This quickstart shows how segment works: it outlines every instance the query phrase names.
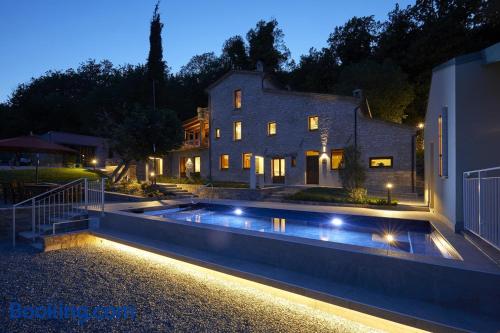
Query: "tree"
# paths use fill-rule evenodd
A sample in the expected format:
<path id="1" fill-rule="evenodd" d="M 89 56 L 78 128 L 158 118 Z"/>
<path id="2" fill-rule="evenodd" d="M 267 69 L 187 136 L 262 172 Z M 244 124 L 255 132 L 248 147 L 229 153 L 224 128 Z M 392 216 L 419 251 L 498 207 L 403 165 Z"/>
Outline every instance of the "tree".
<path id="1" fill-rule="evenodd" d="M 353 17 L 345 25 L 335 27 L 334 32 L 329 37 L 328 42 L 332 51 L 339 59 L 341 63 L 346 65 L 348 64 L 360 62 L 371 58 L 376 41 L 378 27 L 379 23 L 375 21 L 373 16 L 366 16 L 364 17 Z"/>
<path id="2" fill-rule="evenodd" d="M 262 20 L 257 23 L 255 28 L 248 31 L 247 36 L 247 40 L 249 44 L 249 56 L 252 68 L 255 68 L 258 61 L 263 61 L 265 72 L 275 72 L 283 70 L 287 65 L 290 56 L 290 52 L 284 42 L 284 35 L 282 30 L 278 28 L 278 23 L 274 18 L 273 20 L 266 22 Z"/>
<path id="3" fill-rule="evenodd" d="M 366 197 L 366 189 L 364 189 L 364 185 L 366 178 L 366 171 L 361 160 L 361 154 L 355 146 L 351 145 L 344 148 L 344 152 L 340 168 L 339 169 L 339 175 L 343 186 L 349 193 L 352 199 L 353 199 L 357 202 L 362 202 Z"/>
<path id="4" fill-rule="evenodd" d="M 181 123 L 174 111 L 167 109 L 159 109 L 145 108 L 135 105 L 134 107 L 124 110 L 124 117 L 118 120 L 106 117 L 104 123 L 106 126 L 110 140 L 110 147 L 122 157 L 123 161 L 117 168 L 118 176 L 113 180 L 116 182 L 120 181 L 127 172 L 132 160 L 141 161 L 154 154 L 164 154 L 173 149 L 178 148 L 182 141 L 183 137 L 183 132 Z"/>
<path id="5" fill-rule="evenodd" d="M 407 75 L 402 72 L 400 68 L 390 61 L 386 61 L 381 64 L 371 61 L 366 61 L 358 64 L 352 64 L 343 68 L 339 77 L 339 81 L 335 87 L 335 91 L 342 94 L 351 94 L 353 90 L 358 88 L 362 89 L 369 103 L 372 113 L 374 117 L 398 123 L 401 123 L 405 116 L 405 110 L 413 100 L 414 96 L 414 91 L 412 85 L 408 82 Z"/>
<path id="6" fill-rule="evenodd" d="M 308 55 L 302 55 L 299 64 L 293 68 L 289 75 L 288 81 L 294 90 L 327 93 L 331 91 L 338 78 L 339 70 L 338 60 L 330 50 L 325 48 L 319 51 L 313 48 L 311 48 Z"/>
<path id="7" fill-rule="evenodd" d="M 155 7 L 150 25 L 150 34 L 149 38 L 150 44 L 150 48 L 146 66 L 147 68 L 147 74 L 149 82 L 145 87 L 151 87 L 152 90 L 155 85 L 155 96 L 152 97 L 161 105 L 163 104 L 163 92 L 166 70 L 166 65 L 163 60 L 162 39 L 161 34 L 163 26 L 160 19 L 159 6 L 159 1 L 155 6 Z"/>
<path id="8" fill-rule="evenodd" d="M 225 41 L 222 51 L 222 58 L 229 68 L 234 69 L 250 69 L 250 64 L 246 49 L 245 42 L 241 36 L 237 35 L 232 37 Z"/>

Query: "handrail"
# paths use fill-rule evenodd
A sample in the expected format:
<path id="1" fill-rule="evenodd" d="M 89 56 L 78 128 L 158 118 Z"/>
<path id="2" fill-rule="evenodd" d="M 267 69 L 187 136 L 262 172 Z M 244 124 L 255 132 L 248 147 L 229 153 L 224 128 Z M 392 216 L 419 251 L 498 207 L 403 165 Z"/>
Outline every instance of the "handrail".
<path id="1" fill-rule="evenodd" d="M 29 202 L 42 196 L 44 196 L 51 193 L 52 192 L 56 191 L 73 184 L 78 182 L 84 180 L 84 178 L 81 178 L 65 184 L 64 184 L 46 192 L 40 194 L 36 196 L 30 198 L 18 203 L 14 204 L 13 203 L 13 207 L 16 207 L 22 204 Z"/>
<path id="2" fill-rule="evenodd" d="M 466 171 L 463 172 L 464 176 L 467 175 L 468 177 L 471 173 L 484 172 L 498 170 L 500 170 L 500 166 L 496 167 L 494 167 L 483 169 L 474 170 Z"/>

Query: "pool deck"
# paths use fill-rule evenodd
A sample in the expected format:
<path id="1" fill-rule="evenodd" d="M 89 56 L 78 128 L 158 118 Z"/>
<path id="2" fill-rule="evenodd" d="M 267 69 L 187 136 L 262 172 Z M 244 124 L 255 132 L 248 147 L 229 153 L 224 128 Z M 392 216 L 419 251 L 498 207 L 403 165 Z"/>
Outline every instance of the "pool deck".
<path id="1" fill-rule="evenodd" d="M 490 317 L 441 306 L 417 300 L 400 297 L 390 296 L 364 289 L 337 283 L 274 267 L 223 256 L 127 234 L 103 229 L 98 229 L 92 232 L 98 236 L 220 271 L 338 305 L 376 316 L 432 331 L 497 331 L 500 327 L 500 320 Z M 430 213 L 422 211 L 398 211 L 351 207 L 329 206 L 268 202 L 228 200 L 195 200 L 194 202 L 221 204 L 262 208 L 293 210 L 393 218 L 429 221 L 459 253 L 462 260 L 454 260 L 430 257 L 420 257 L 413 255 L 388 251 L 388 255 L 405 260 L 416 261 L 473 271 L 491 273 L 500 276 L 500 267 L 469 242 L 461 235 L 454 232 L 450 227 Z M 168 200 L 106 204 L 105 212 L 119 212 L 127 215 L 134 214 L 122 211 L 130 209 L 143 208 L 192 203 L 191 199 L 185 200 Z"/>

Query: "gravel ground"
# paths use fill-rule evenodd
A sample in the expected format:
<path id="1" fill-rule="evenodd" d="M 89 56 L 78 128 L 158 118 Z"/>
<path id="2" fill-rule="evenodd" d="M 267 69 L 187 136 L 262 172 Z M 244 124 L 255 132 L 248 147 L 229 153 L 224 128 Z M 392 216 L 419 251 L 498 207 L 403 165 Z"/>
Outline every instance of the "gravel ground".
<path id="1" fill-rule="evenodd" d="M 374 331 L 365 326 L 266 294 L 255 289 L 251 292 L 237 285 L 225 284 L 211 276 L 180 268 L 174 264 L 149 258 L 102 245 L 91 246 L 39 253 L 26 246 L 18 246 L 15 250 L 4 242 L 0 247 L 0 331 L 9 332 L 81 332 L 85 331 L 128 332 L 295 332 L 361 332 Z M 61 302 L 68 304 L 93 306 L 100 305 L 133 305 L 137 312 L 137 319 L 113 319 L 103 320 L 91 319 L 84 324 L 78 324 L 78 320 L 9 319 L 9 305 L 13 300 L 25 305 L 31 304 L 42 305 Z"/>

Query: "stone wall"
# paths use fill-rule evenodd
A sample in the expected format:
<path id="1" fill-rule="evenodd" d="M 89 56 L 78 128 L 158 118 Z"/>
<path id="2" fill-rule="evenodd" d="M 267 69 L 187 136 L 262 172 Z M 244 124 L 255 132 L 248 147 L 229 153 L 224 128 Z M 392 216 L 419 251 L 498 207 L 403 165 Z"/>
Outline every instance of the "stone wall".
<path id="1" fill-rule="evenodd" d="M 358 112 L 358 145 L 362 153 L 362 159 L 367 171 L 367 187 L 383 187 L 387 181 L 392 181 L 397 189 L 411 191 L 412 168 L 412 137 L 415 133 L 414 128 L 367 118 L 360 111 L 355 111 L 360 101 L 352 97 L 318 94 L 309 94 L 263 88 L 264 77 L 260 73 L 244 72 L 235 72 L 210 89 L 212 179 L 220 181 L 236 181 L 249 182 L 251 170 L 243 169 L 243 153 L 251 153 L 265 158 L 264 167 L 265 173 L 257 179 L 259 184 L 272 184 L 271 158 L 276 157 L 285 158 L 285 184 L 290 185 L 304 184 L 306 179 L 306 151 L 315 151 L 320 154 L 319 167 L 319 185 L 341 187 L 338 170 L 331 170 L 331 150 L 343 148 L 354 143 L 354 113 Z M 389 169 L 369 169 L 369 157 L 393 156 L 393 167 Z M 242 89 L 242 107 L 238 110 L 233 108 L 233 94 L 236 89 Z M 237 121 L 242 121 L 242 140 L 235 141 L 233 137 L 233 124 Z M 319 116 L 319 129 L 314 131 L 308 129 L 308 116 Z M 220 170 L 220 156 L 224 154 L 229 154 L 229 170 Z M 277 134 L 272 136 L 267 135 L 267 126 L 269 122 L 277 122 Z M 216 129 L 220 129 L 221 137 L 214 140 Z M 294 158 L 296 166 L 291 166 Z"/>
<path id="2" fill-rule="evenodd" d="M 201 198 L 218 199 L 248 200 L 260 200 L 266 197 L 279 188 L 252 189 L 238 188 L 234 188 L 208 187 L 203 185 L 183 184 L 178 184 L 176 185 L 187 191 L 194 194 Z"/>

